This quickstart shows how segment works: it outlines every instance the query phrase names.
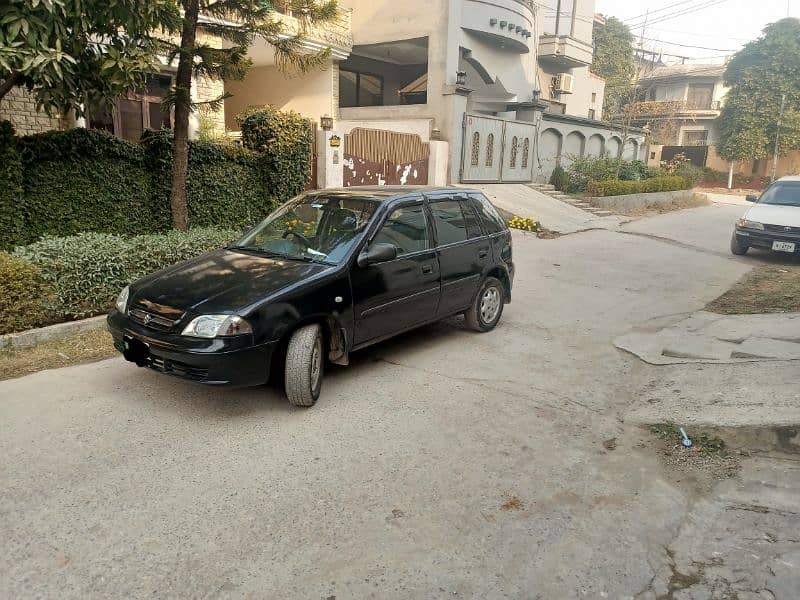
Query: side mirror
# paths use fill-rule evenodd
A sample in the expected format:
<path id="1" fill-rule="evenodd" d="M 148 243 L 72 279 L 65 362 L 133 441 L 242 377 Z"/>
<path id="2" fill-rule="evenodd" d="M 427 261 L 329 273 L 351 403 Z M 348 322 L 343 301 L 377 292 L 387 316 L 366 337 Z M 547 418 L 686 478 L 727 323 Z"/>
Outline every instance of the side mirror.
<path id="1" fill-rule="evenodd" d="M 759 201 L 759 196 L 751 194 L 747 194 L 745 198 L 746 201 L 755 203 Z"/>
<path id="2" fill-rule="evenodd" d="M 394 260 L 397 256 L 397 247 L 392 244 L 386 243 L 375 243 L 360 253 L 358 257 L 357 262 L 360 267 L 364 267 L 373 264 Z"/>

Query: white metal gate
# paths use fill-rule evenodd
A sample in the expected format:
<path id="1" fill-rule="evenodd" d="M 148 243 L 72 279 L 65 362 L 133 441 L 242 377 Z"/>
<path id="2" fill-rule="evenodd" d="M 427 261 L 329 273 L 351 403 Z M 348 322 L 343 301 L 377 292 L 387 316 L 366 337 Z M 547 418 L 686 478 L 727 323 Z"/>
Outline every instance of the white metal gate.
<path id="1" fill-rule="evenodd" d="M 533 155 L 535 140 L 535 126 L 529 122 L 514 121 L 481 115 L 465 114 L 464 119 L 462 151 L 461 182 L 526 182 L 532 180 Z"/>

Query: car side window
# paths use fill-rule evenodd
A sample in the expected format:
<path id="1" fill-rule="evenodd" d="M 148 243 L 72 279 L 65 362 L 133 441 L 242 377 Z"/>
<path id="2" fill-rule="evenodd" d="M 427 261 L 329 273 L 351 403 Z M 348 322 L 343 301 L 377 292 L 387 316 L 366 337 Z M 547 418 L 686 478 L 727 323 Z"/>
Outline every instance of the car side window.
<path id="1" fill-rule="evenodd" d="M 464 216 L 468 237 L 470 239 L 481 237 L 482 233 L 480 222 L 476 211 L 471 202 L 466 198 L 459 198 L 459 202 Z"/>
<path id="2" fill-rule="evenodd" d="M 398 257 L 431 248 L 427 222 L 422 203 L 395 209 L 388 217 L 374 239 L 372 243 L 387 243 L 392 244 L 398 249 Z"/>
<path id="3" fill-rule="evenodd" d="M 475 208 L 477 209 L 486 230 L 489 235 L 507 230 L 507 226 L 494 207 L 483 195 L 475 194 L 470 196 L 473 199 Z"/>
<path id="4" fill-rule="evenodd" d="M 439 246 L 465 241 L 468 237 L 466 224 L 462 210 L 459 202 L 455 200 L 449 199 L 429 203 L 437 233 L 437 240 Z"/>

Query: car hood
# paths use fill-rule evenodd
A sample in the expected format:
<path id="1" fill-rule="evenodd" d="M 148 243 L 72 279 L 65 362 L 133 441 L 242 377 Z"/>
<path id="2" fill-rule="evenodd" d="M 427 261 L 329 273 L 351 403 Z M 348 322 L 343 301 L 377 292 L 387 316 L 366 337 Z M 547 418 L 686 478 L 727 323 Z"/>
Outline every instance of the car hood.
<path id="1" fill-rule="evenodd" d="M 217 250 L 180 263 L 139 280 L 132 288 L 131 307 L 137 307 L 175 319 L 189 311 L 206 314 L 237 312 L 299 281 L 314 277 L 332 269 L 331 266 L 284 259 L 269 258 L 230 250 Z"/>
<path id="2" fill-rule="evenodd" d="M 744 217 L 745 219 L 766 224 L 796 227 L 800 227 L 800 207 L 784 206 L 764 204 L 755 204 L 746 213 Z"/>

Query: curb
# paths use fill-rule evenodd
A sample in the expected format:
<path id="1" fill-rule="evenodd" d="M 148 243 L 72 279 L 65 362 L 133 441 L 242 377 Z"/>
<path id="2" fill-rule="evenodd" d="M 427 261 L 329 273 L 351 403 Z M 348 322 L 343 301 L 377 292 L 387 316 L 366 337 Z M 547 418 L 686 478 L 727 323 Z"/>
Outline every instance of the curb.
<path id="1" fill-rule="evenodd" d="M 63 338 L 77 333 L 99 329 L 105 327 L 106 315 L 56 324 L 44 327 L 0 336 L 0 349 L 24 348 L 34 346 L 39 342 Z"/>

